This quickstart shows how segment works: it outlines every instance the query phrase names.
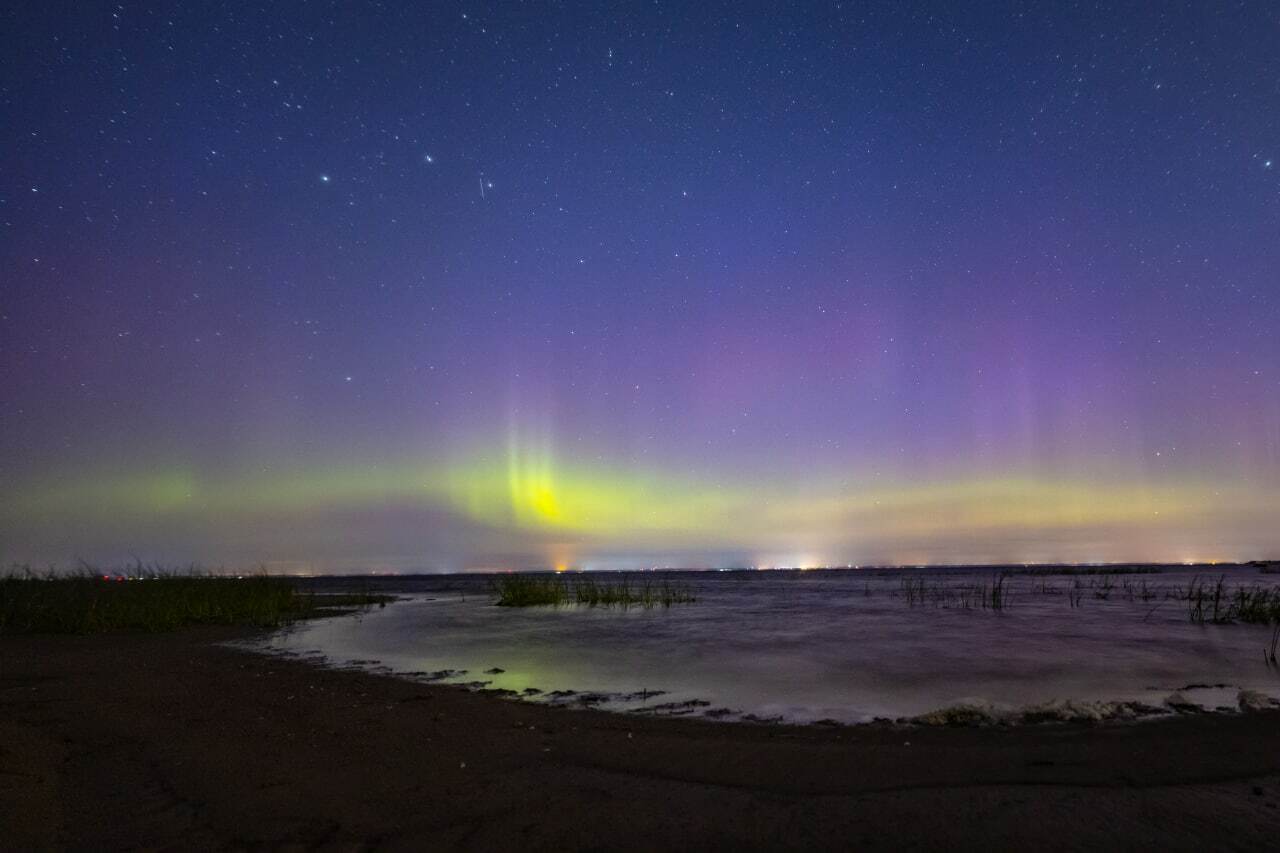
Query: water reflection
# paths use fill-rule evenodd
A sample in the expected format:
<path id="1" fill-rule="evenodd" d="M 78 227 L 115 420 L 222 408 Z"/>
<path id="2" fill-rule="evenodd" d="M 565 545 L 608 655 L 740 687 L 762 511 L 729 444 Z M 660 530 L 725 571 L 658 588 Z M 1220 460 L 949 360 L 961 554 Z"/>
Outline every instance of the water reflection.
<path id="1" fill-rule="evenodd" d="M 913 715 L 961 703 L 989 703 L 999 708 L 1020 708 L 1056 700 L 1141 702 L 1160 707 L 1179 688 L 1184 699 L 1207 706 L 1234 705 L 1240 688 L 1280 697 L 1280 673 L 1266 665 L 1261 653 L 1272 633 L 1265 624 L 1193 624 L 1184 595 L 1204 570 L 1165 569 L 1157 573 L 1064 576 L 1031 574 L 1006 575 L 999 610 L 991 599 L 998 575 L 992 570 L 933 570 L 689 573 L 677 577 L 698 596 L 694 604 L 650 609 L 495 607 L 484 577 L 379 579 L 379 587 L 407 596 L 387 608 L 360 616 L 307 623 L 266 641 L 271 650 L 320 653 L 336 664 L 359 664 L 546 701 L 584 703 L 618 710 L 813 721 L 827 719 L 849 722 Z M 1226 571 L 1227 586 L 1276 587 L 1277 580 L 1247 567 Z M 318 581 L 324 589 L 340 586 L 341 581 Z"/>

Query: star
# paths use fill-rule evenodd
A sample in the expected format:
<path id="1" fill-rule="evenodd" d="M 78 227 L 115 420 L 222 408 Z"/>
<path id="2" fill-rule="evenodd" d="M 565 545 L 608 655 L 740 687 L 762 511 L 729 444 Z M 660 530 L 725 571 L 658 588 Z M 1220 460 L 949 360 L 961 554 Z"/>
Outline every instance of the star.
<path id="1" fill-rule="evenodd" d="M 434 164 L 434 158 L 429 154 L 424 154 L 423 157 L 425 164 Z"/>
<path id="2" fill-rule="evenodd" d="M 321 182 L 326 184 L 330 182 L 330 176 L 326 174 L 321 174 L 319 178 Z"/>

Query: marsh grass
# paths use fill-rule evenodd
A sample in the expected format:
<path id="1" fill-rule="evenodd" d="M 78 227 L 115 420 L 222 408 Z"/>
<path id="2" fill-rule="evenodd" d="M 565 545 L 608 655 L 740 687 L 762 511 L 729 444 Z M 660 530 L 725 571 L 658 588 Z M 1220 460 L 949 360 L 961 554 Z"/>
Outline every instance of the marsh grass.
<path id="1" fill-rule="evenodd" d="M 1148 602 L 1156 599 L 1161 591 L 1159 585 L 1151 585 L 1144 579 L 1136 583 L 1127 579 L 1122 582 L 1122 588 L 1128 601 Z"/>
<path id="2" fill-rule="evenodd" d="M 1130 603 L 1156 604 L 1144 610 L 1144 621 L 1149 620 L 1165 600 L 1182 602 L 1191 621 L 1198 624 L 1226 624 L 1239 623 L 1269 625 L 1280 624 L 1280 587 L 1257 583 L 1249 585 L 1230 585 L 1224 575 L 1214 580 L 1195 576 L 1187 586 L 1165 586 L 1140 578 L 1116 578 L 1112 569 L 1091 569 L 1062 573 L 1076 576 L 1063 588 L 1046 580 L 1054 572 L 1045 572 L 1020 589 L 1034 595 L 1064 596 L 1071 609 L 1082 608 L 1086 598 L 1109 602 L 1114 595 Z M 945 581 L 909 576 L 900 579 L 898 594 L 910 608 L 933 605 L 938 608 L 979 609 L 1001 612 L 1009 607 L 1015 586 L 1011 579 L 1029 573 L 1021 569 L 995 573 L 989 582 L 949 583 Z M 1148 574 L 1157 570 L 1140 567 L 1128 570 L 1120 569 L 1119 574 Z"/>
<path id="3" fill-rule="evenodd" d="M 687 587 L 674 584 L 665 576 L 658 582 L 649 576 L 635 582 L 630 576 L 624 575 L 616 580 L 598 580 L 592 577 L 576 575 L 570 578 L 560 575 L 513 573 L 496 577 L 491 586 L 497 605 L 511 607 L 580 605 L 589 607 L 622 608 L 638 607 L 648 609 L 695 602 L 696 598 Z"/>
<path id="4" fill-rule="evenodd" d="M 522 607 L 529 606 L 557 606 L 568 604 L 571 599 L 569 585 L 559 576 L 539 576 L 524 574 L 511 574 L 502 576 L 491 582 L 492 591 L 497 597 L 496 603 L 500 606 Z"/>
<path id="5" fill-rule="evenodd" d="M 1097 579 L 1097 583 L 1093 585 L 1093 594 L 1096 599 L 1101 600 L 1108 600 L 1116 585 L 1114 578 L 1111 574 L 1104 574 Z"/>
<path id="6" fill-rule="evenodd" d="M 1041 578 L 1032 588 L 1033 592 L 1040 595 L 1058 595 L 1062 594 L 1062 590 L 1058 586 L 1051 583 L 1045 579 Z"/>
<path id="7" fill-rule="evenodd" d="M 1058 576 L 1077 576 L 1151 574 L 1157 574 L 1161 572 L 1161 568 L 1156 566 L 1059 566 L 1057 567 L 1028 567 L 1010 568 L 1003 570 L 1002 574 L 1011 575 Z"/>
<path id="8" fill-rule="evenodd" d="M 121 572 L 103 572 L 86 565 L 72 575 L 33 572 L 28 568 L 16 567 L 0 578 L 0 634 L 50 633 L 65 634 L 93 634 L 119 631 L 164 632 L 194 625 L 236 625 L 261 628 L 277 628 L 301 619 L 387 602 L 387 597 L 364 593 L 336 596 L 321 596 L 299 591 L 291 579 L 262 573 L 245 576 L 227 576 L 202 573 L 194 569 L 175 571 L 137 565 Z"/>
<path id="9" fill-rule="evenodd" d="M 1228 599 L 1224 577 L 1220 577 L 1212 586 L 1197 575 L 1189 584 L 1185 591 L 1180 588 L 1175 589 L 1174 596 L 1184 601 L 1190 621 L 1197 624 L 1211 623 L 1222 624 L 1233 621 L 1223 607 Z"/>
<path id="10" fill-rule="evenodd" d="M 963 583 L 952 585 L 940 582 L 930 584 L 923 578 L 906 577 L 900 580 L 900 593 L 909 607 L 931 605 L 937 608 L 966 610 L 979 609 L 1001 611 L 1009 606 L 1012 596 L 1012 585 L 1008 581 L 1009 573 L 1002 572 L 992 576 L 991 582 Z"/>
<path id="11" fill-rule="evenodd" d="M 924 604 L 927 590 L 925 578 L 918 578 L 906 577 L 901 579 L 900 588 L 902 594 L 906 600 L 907 605 L 911 607 Z"/>
<path id="12" fill-rule="evenodd" d="M 987 600 L 992 610 L 1000 611 L 1004 609 L 1010 604 L 1011 596 L 1011 588 L 1006 586 L 1008 575 L 1003 573 L 993 576 Z"/>
<path id="13" fill-rule="evenodd" d="M 1237 588 L 1230 606 L 1232 619 L 1251 624 L 1280 623 L 1280 589 L 1255 585 Z"/>
<path id="14" fill-rule="evenodd" d="M 1238 586 L 1233 590 L 1228 589 L 1224 576 L 1218 578 L 1216 582 L 1207 582 L 1196 576 L 1186 588 L 1176 587 L 1166 596 L 1184 602 L 1191 622 L 1199 624 L 1227 624 L 1238 622 L 1249 624 L 1280 624 L 1280 588 L 1260 585 Z"/>

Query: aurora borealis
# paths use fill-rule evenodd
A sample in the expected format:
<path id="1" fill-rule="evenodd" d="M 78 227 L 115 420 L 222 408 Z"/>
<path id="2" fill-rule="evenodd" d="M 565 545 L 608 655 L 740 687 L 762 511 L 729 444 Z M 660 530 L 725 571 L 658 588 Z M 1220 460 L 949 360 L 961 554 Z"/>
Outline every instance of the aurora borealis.
<path id="1" fill-rule="evenodd" d="M 19 4 L 4 11 L 0 208 L 0 560 L 30 562 L 152 560 L 300 569 L 456 570 L 494 568 L 1253 559 L 1280 555 L 1280 13 L 1275 4 L 842 4 L 644 4 Z"/>

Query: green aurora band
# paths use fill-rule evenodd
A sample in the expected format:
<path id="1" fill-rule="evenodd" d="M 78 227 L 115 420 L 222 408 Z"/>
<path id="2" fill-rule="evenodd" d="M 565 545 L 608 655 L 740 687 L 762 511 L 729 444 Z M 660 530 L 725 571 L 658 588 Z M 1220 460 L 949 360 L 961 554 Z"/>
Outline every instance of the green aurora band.
<path id="1" fill-rule="evenodd" d="M 34 530 L 46 540 L 27 545 L 59 559 L 56 531 L 74 527 L 79 535 L 151 521 L 164 529 L 189 531 L 204 519 L 220 528 L 252 527 L 253 519 L 268 518 L 294 538 L 297 555 L 307 552 L 309 520 L 338 516 L 357 526 L 364 511 L 444 512 L 508 543 L 509 559 L 460 561 L 434 551 L 429 532 L 421 536 L 422 559 L 413 568 L 447 569 L 609 565 L 610 554 L 657 555 L 702 566 L 744 561 L 754 565 L 841 565 L 857 562 L 915 563 L 977 561 L 1113 560 L 1155 554 L 1170 561 L 1249 559 L 1272 543 L 1227 538 L 1206 552 L 1213 531 L 1258 528 L 1259 507 L 1280 505 L 1280 495 L 1264 495 L 1248 488 L 1225 489 L 1191 481 L 1157 486 L 1102 479 L 1046 480 L 1030 475 L 959 478 L 929 484 L 839 481 L 817 482 L 792 493 L 746 478 L 709 483 L 665 471 L 641 473 L 600 464 L 560 463 L 550 450 L 509 440 L 505 454 L 474 454 L 461 462 L 400 462 L 212 473 L 173 468 L 137 473 L 102 472 L 23 486 L 20 499 L 0 505 L 7 530 Z M 276 543 L 266 550 L 286 560 L 297 559 Z M 377 553 L 361 555 L 371 567 L 381 565 Z M 354 553 L 342 565 L 362 563 Z"/>

